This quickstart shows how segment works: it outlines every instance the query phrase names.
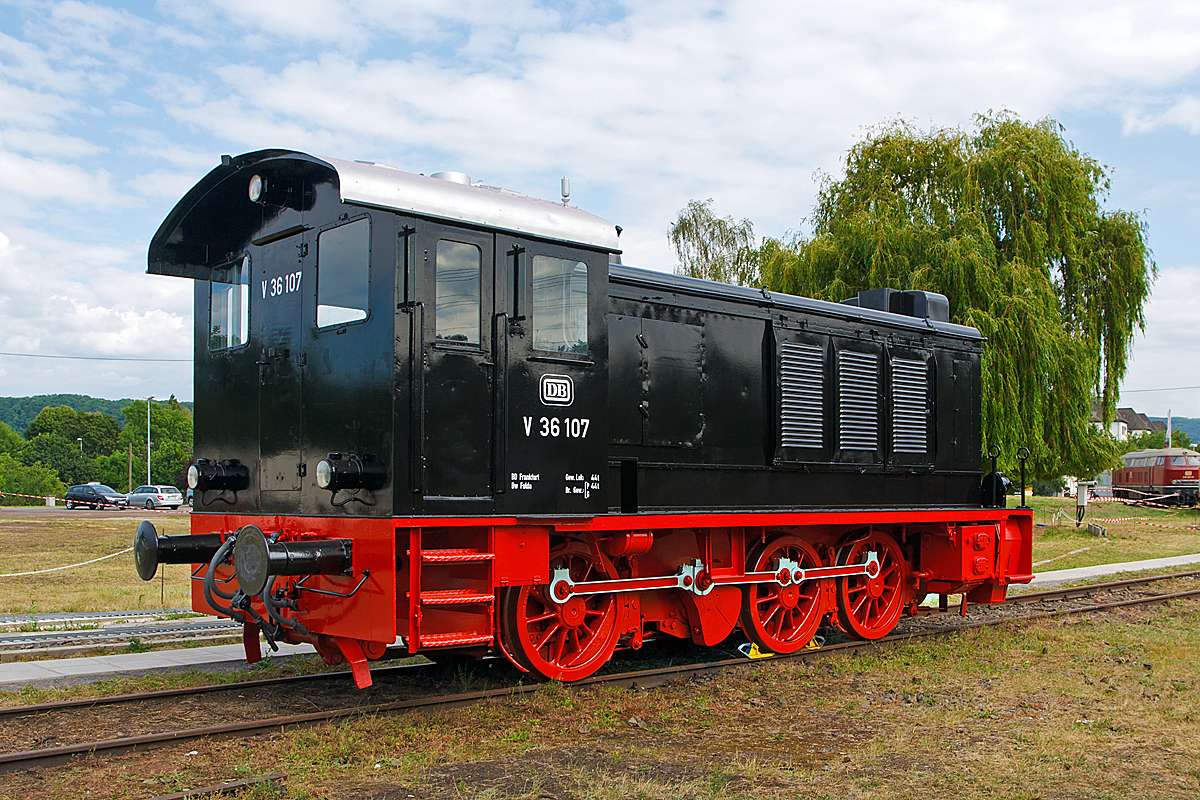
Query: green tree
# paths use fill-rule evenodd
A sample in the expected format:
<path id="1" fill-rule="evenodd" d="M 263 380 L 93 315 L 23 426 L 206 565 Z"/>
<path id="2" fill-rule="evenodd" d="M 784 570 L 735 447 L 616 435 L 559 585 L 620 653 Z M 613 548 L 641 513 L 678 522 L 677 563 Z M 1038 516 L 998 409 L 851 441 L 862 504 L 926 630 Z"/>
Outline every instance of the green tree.
<path id="1" fill-rule="evenodd" d="M 27 442 L 19 456 L 21 462 L 27 466 L 43 465 L 56 473 L 59 480 L 68 485 L 73 485 L 95 480 L 95 460 L 81 452 L 77 442 L 54 433 L 40 433 Z"/>
<path id="2" fill-rule="evenodd" d="M 116 446 L 120 432 L 120 426 L 116 420 L 101 412 L 80 412 L 68 406 L 46 407 L 37 415 L 26 430 L 25 437 L 30 440 L 42 434 L 56 435 L 81 445 L 83 452 L 92 457 L 111 454 Z"/>
<path id="3" fill-rule="evenodd" d="M 1015 469 L 1014 451 L 1022 445 L 1030 448 L 1032 477 L 1095 474 L 1113 464 L 1115 443 L 1089 423 L 1092 400 L 1099 399 L 1107 427 L 1135 333 L 1144 326 L 1143 308 L 1156 273 L 1145 239 L 1145 222 L 1131 212 L 1102 210 L 1100 202 L 1109 188 L 1109 170 L 1064 140 L 1061 126 L 1049 119 L 1030 124 L 1009 113 L 977 116 L 975 130 L 936 129 L 924 133 L 901 121 L 881 126 L 848 152 L 842 179 L 824 179 L 814 214 L 812 238 L 768 239 L 754 252 L 764 283 L 772 289 L 836 302 L 873 287 L 931 290 L 949 297 L 952 321 L 978 328 L 987 339 L 983 363 L 984 444 L 1003 444 L 1005 470 Z"/>
<path id="4" fill-rule="evenodd" d="M 758 285 L 760 274 L 752 223 L 747 218 L 738 223 L 731 217 L 719 218 L 712 212 L 712 198 L 702 202 L 692 200 L 680 213 L 678 218 L 670 227 L 668 234 L 680 261 L 677 274 L 719 282 L 741 285 Z"/>
<path id="5" fill-rule="evenodd" d="M 0 453 L 7 453 L 15 456 L 24 447 L 24 440 L 11 427 L 0 421 Z"/>
<path id="6" fill-rule="evenodd" d="M 9 506 L 24 506 L 43 505 L 45 496 L 63 497 L 66 487 L 58 478 L 53 470 L 41 464 L 25 465 L 20 463 L 8 453 L 0 453 L 0 505 Z"/>
<path id="7" fill-rule="evenodd" d="M 1119 444 L 1119 450 L 1120 454 L 1146 449 L 1160 449 L 1166 447 L 1166 431 L 1153 431 L 1131 436 Z M 1172 432 L 1172 446 L 1191 449 L 1195 449 L 1195 445 L 1187 434 L 1177 429 Z"/>
<path id="8" fill-rule="evenodd" d="M 137 486 L 142 485 L 145 479 L 145 468 L 144 457 L 141 461 L 141 470 L 140 474 L 132 467 L 128 449 L 124 449 L 105 456 L 98 456 L 94 461 L 94 475 L 93 479 L 110 486 L 119 491 L 128 492 Z M 142 445 L 143 454 L 145 445 L 143 440 Z M 138 464 L 136 457 L 132 464 Z"/>
<path id="9" fill-rule="evenodd" d="M 151 409 L 151 484 L 175 484 L 193 456 L 193 421 L 191 412 L 172 396 L 167 402 L 155 402 Z M 131 444 L 133 455 L 133 483 L 139 486 L 146 474 L 146 429 L 147 401 L 139 399 L 122 410 L 126 423 L 122 429 L 114 458 L 119 463 Z"/>

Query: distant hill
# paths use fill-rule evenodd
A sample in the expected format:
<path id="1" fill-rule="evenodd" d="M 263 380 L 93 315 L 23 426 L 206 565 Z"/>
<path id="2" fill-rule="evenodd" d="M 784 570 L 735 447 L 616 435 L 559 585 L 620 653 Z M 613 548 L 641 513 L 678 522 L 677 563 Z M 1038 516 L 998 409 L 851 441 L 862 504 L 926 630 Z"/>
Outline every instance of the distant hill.
<path id="1" fill-rule="evenodd" d="M 1175 416 L 1172 420 L 1173 429 L 1179 431 L 1186 433 L 1192 442 L 1200 442 L 1200 418 L 1179 417 Z M 1149 417 L 1149 419 L 1158 421 L 1167 422 L 1167 417 Z"/>
<path id="2" fill-rule="evenodd" d="M 123 424 L 122 409 L 133 403 L 134 399 L 111 400 L 75 394 L 56 394 L 25 397 L 0 397 L 0 422 L 4 422 L 16 432 L 23 435 L 31 422 L 44 407 L 68 406 L 79 412 L 99 412 L 107 414 Z M 190 410 L 194 407 L 192 402 L 180 403 Z"/>

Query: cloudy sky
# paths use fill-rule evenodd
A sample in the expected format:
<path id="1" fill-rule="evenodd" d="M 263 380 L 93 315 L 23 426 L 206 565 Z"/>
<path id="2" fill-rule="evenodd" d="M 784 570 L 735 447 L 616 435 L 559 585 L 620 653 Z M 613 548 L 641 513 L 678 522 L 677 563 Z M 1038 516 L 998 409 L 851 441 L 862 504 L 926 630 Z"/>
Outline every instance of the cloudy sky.
<path id="1" fill-rule="evenodd" d="M 1160 274 L 1121 400 L 1149 413 L 1200 416 L 1200 388 L 1169 392 L 1141 390 L 1200 386 L 1200 329 L 1196 326 L 1200 265 L 1194 237 L 1200 210 L 1200 4 L 1192 2 L 853 0 L 845 2 L 668 0 L 549 2 L 534 0 L 174 0 L 110 3 L 0 0 L 0 353 L 87 357 L 89 360 L 0 355 L 0 397 L 72 391 L 110 398 L 147 396 L 191 398 L 191 282 L 144 274 L 148 240 L 178 198 L 226 154 L 279 146 L 343 158 L 382 161 L 416 173 L 452 169 L 535 196 L 556 199 L 561 175 L 572 177 L 573 203 L 624 226 L 625 262 L 668 271 L 675 266 L 665 229 L 689 199 L 713 198 L 718 214 L 752 218 L 761 236 L 805 229 L 819 170 L 837 176 L 842 155 L 869 127 L 899 116 L 921 126 L 969 126 L 974 113 L 1007 108 L 1028 119 L 1053 116 L 1077 146 L 1114 169 L 1108 206 L 1144 212 Z"/>

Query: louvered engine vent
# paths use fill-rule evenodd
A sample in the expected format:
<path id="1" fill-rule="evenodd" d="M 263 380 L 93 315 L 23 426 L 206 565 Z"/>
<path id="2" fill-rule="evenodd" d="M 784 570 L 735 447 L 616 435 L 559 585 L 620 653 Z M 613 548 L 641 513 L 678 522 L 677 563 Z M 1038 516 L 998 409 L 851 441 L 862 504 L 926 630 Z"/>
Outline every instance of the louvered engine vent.
<path id="1" fill-rule="evenodd" d="M 924 361 L 894 357 L 891 361 L 892 377 L 892 452 L 925 454 L 928 449 L 927 435 L 928 431 L 927 417 L 928 397 L 927 367 Z"/>
<path id="2" fill-rule="evenodd" d="M 842 350 L 838 355 L 838 434 L 839 448 L 843 450 L 865 450 L 874 451 L 878 449 L 878 359 L 876 355 Z"/>
<path id="3" fill-rule="evenodd" d="M 823 425 L 823 349 L 816 345 L 791 343 L 781 343 L 781 368 L 782 390 L 781 419 L 781 446 L 786 447 L 820 448 L 824 446 Z"/>

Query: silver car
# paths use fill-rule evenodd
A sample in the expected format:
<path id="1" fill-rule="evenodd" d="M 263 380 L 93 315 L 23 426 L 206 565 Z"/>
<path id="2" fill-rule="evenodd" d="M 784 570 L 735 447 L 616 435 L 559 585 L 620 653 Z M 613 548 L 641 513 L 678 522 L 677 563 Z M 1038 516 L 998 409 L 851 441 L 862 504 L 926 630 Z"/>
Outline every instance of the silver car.
<path id="1" fill-rule="evenodd" d="M 129 508 L 141 507 L 147 509 L 155 509 L 165 507 L 177 510 L 183 503 L 183 496 L 175 486 L 161 485 L 144 485 L 137 488 L 127 495 Z"/>

